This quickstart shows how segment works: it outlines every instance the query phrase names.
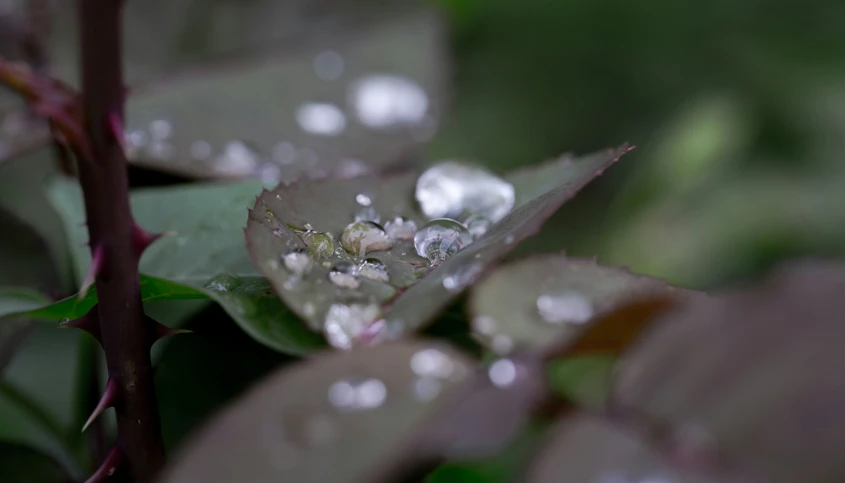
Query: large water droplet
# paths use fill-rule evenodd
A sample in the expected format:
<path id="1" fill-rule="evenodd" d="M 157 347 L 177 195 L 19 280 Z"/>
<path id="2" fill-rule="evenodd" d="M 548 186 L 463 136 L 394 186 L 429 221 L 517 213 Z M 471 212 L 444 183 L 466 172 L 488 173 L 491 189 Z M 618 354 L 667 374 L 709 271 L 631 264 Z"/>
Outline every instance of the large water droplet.
<path id="1" fill-rule="evenodd" d="M 480 215 L 495 223 L 501 219 L 513 208 L 515 201 L 515 191 L 512 185 L 482 167 L 453 161 L 447 161 L 433 166 L 426 170 L 419 178 L 416 185 L 416 198 L 423 212 L 430 218 L 437 218 L 441 217 L 456 218 L 467 212 Z"/>
<path id="2" fill-rule="evenodd" d="M 499 388 L 506 388 L 512 385 L 516 381 L 517 375 L 517 368 L 513 361 L 509 359 L 499 359 L 490 366 L 488 370 L 488 375 L 492 383 Z"/>
<path id="3" fill-rule="evenodd" d="M 320 53 L 315 57 L 313 66 L 316 74 L 320 79 L 330 81 L 338 79 L 342 74 L 344 70 L 344 61 L 339 53 L 332 51 L 325 51 Z"/>
<path id="4" fill-rule="evenodd" d="M 341 110 L 336 105 L 329 103 L 307 103 L 300 106 L 296 112 L 296 119 L 301 128 L 310 134 L 328 136 L 335 136 L 340 134 L 346 128 L 346 121 L 345 116 Z"/>
<path id="5" fill-rule="evenodd" d="M 353 222 L 345 228 L 341 238 L 341 243 L 344 249 L 356 257 L 361 257 L 370 252 L 377 251 L 387 250 L 391 248 L 393 243 L 386 235 L 383 229 L 377 223 L 366 221 Z"/>
<path id="6" fill-rule="evenodd" d="M 387 283 L 389 278 L 386 266 L 382 261 L 374 258 L 368 258 L 362 262 L 358 268 L 360 275 L 376 281 Z"/>
<path id="7" fill-rule="evenodd" d="M 371 326 L 378 322 L 381 312 L 379 307 L 375 304 L 333 304 L 327 313 L 324 325 L 324 330 L 327 340 L 333 347 L 343 349 L 350 349 Z"/>
<path id="8" fill-rule="evenodd" d="M 301 239 L 307 244 L 308 250 L 316 259 L 329 258 L 334 252 L 334 241 L 329 234 L 310 230 L 300 234 Z"/>
<path id="9" fill-rule="evenodd" d="M 357 194 L 355 199 L 358 204 L 365 207 L 371 206 L 372 202 L 371 198 L 368 194 L 364 193 L 361 193 Z"/>
<path id="10" fill-rule="evenodd" d="M 355 264 L 347 260 L 343 260 L 338 262 L 334 265 L 329 273 L 329 278 L 333 284 L 340 287 L 356 289 L 360 286 L 360 281 L 358 280 L 359 270 Z"/>
<path id="11" fill-rule="evenodd" d="M 253 174 L 257 168 L 260 160 L 260 157 L 255 150 L 240 141 L 231 141 L 225 145 L 222 153 L 214 159 L 214 164 L 215 170 L 224 175 L 237 176 L 248 176 Z"/>
<path id="12" fill-rule="evenodd" d="M 425 91 L 416 83 L 403 77 L 384 75 L 375 75 L 360 79 L 350 86 L 349 97 L 349 102 L 360 122 L 368 127 L 376 129 L 384 129 L 399 126 L 405 126 L 418 124 L 424 120 L 429 106 L 429 100 Z"/>
<path id="13" fill-rule="evenodd" d="M 565 323 L 580 324 L 586 322 L 593 316 L 593 308 L 591 302 L 581 294 L 576 292 L 566 292 L 558 294 L 544 294 L 538 297 L 536 303 L 539 314 L 544 321 L 548 323 L 557 324 Z"/>
<path id="14" fill-rule="evenodd" d="M 433 348 L 429 348 L 418 351 L 411 357 L 410 364 L 411 368 L 415 374 L 421 377 L 430 377 L 444 379 L 449 378 L 453 373 L 455 369 L 454 363 L 448 355 L 437 349 Z"/>
<path id="15" fill-rule="evenodd" d="M 476 240 L 485 234 L 494 223 L 486 217 L 476 214 L 472 214 L 464 220 L 464 224 L 474 240 Z"/>
<path id="16" fill-rule="evenodd" d="M 442 262 L 471 242 L 471 236 L 463 225 L 454 220 L 442 218 L 433 220 L 421 228 L 414 236 L 414 244 L 418 255 L 427 258 L 433 263 Z"/>
<path id="17" fill-rule="evenodd" d="M 381 380 L 373 378 L 369 378 L 360 381 L 353 379 L 345 379 L 335 382 L 329 387 L 328 394 L 329 401 L 338 409 L 348 411 L 358 411 L 371 410 L 379 407 L 386 401 L 387 395 L 387 388 Z"/>
<path id="18" fill-rule="evenodd" d="M 396 216 L 385 224 L 385 231 L 388 237 L 395 241 L 404 240 L 413 240 L 414 237 L 417 231 L 417 226 L 414 221 L 400 216 Z"/>
<path id="19" fill-rule="evenodd" d="M 300 277 L 309 272 L 313 265 L 313 258 L 304 249 L 295 249 L 282 256 L 282 260 L 285 267 L 287 269 L 295 275 Z"/>
<path id="20" fill-rule="evenodd" d="M 354 219 L 356 221 L 370 221 L 375 223 L 379 223 L 381 218 L 379 214 L 374 207 L 370 206 L 366 206 L 361 208 L 355 212 Z"/>

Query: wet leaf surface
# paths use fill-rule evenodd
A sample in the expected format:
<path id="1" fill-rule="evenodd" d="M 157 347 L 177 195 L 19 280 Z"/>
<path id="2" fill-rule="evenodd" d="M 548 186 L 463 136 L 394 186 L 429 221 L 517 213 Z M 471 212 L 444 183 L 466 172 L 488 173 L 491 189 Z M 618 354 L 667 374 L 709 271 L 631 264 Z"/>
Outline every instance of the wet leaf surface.
<path id="1" fill-rule="evenodd" d="M 449 348 L 432 343 L 404 342 L 383 345 L 370 350 L 325 353 L 310 359 L 307 363 L 291 366 L 274 374 L 243 397 L 201 431 L 174 461 L 162 482 L 297 481 L 344 482 L 367 481 L 367 477 L 384 476 L 381 472 L 393 463 L 393 456 L 410 451 L 421 457 L 429 448 L 412 442 L 414 431 L 437 414 L 437 408 L 454 397 L 472 373 L 469 361 Z M 427 364 L 411 363 L 420 351 L 435 349 L 439 355 Z M 418 371 L 430 373 L 428 381 L 438 388 L 430 392 L 424 389 Z"/>
<path id="2" fill-rule="evenodd" d="M 596 326 L 617 309 L 628 308 L 631 304 L 667 298 L 687 298 L 696 292 L 670 286 L 661 280 L 635 274 L 623 268 L 598 265 L 596 260 L 569 258 L 562 254 L 532 257 L 503 266 L 473 288 L 469 305 L 473 320 L 473 330 L 482 342 L 495 350 L 500 346 L 548 350 L 553 347 L 581 343 L 587 352 L 591 347 L 597 351 L 614 348 L 598 338 L 610 331 L 608 342 L 613 335 L 623 335 L 628 329 L 619 330 L 618 325 L 595 327 L 599 332 L 588 334 L 592 326 Z M 629 316 L 620 323 L 638 333 L 640 325 Z"/>
<path id="3" fill-rule="evenodd" d="M 816 263 L 786 270 L 762 288 L 713 301 L 701 301 L 661 322 L 619 362 L 612 398 L 619 411 L 638 414 L 681 435 L 678 444 L 687 452 L 706 459 L 714 451 L 769 482 L 839 482 L 845 478 L 845 465 L 837 455 L 845 440 L 843 430 L 845 387 L 839 368 L 843 366 L 841 344 L 845 331 L 843 322 L 845 275 L 841 265 Z"/>
<path id="4" fill-rule="evenodd" d="M 276 350 L 293 354 L 303 354 L 322 346 L 322 339 L 304 328 L 301 322 L 284 307 L 252 266 L 244 245 L 243 226 L 247 208 L 261 188 L 261 183 L 255 180 L 236 183 L 201 184 L 139 190 L 131 194 L 133 213 L 140 226 L 153 233 L 177 232 L 173 235 L 162 238 L 149 247 L 141 259 L 142 294 L 146 301 L 210 298 L 221 305 L 244 330 L 260 342 Z M 87 240 L 87 232 L 82 224 L 85 219 L 81 193 L 76 183 L 58 179 L 49 186 L 49 196 L 55 208 L 61 215 L 70 239 L 78 279 L 82 278 L 90 263 L 90 253 L 84 245 Z M 45 309 L 44 318 L 73 317 L 65 314 L 70 311 L 76 316 L 83 314 L 95 303 L 96 292 L 92 290 L 82 302 L 71 298 Z"/>
<path id="5" fill-rule="evenodd" d="M 419 328 L 436 316 L 484 271 L 515 247 L 520 241 L 535 233 L 546 219 L 583 186 L 627 151 L 626 146 L 573 160 L 568 158 L 545 165 L 537 176 L 546 179 L 553 178 L 555 188 L 519 206 L 476 241 L 470 244 L 433 270 L 427 260 L 417 255 L 412 240 L 395 240 L 390 250 L 377 250 L 363 256 L 378 259 L 385 265 L 390 276 L 386 283 L 357 276 L 358 283 L 336 283 L 329 274 L 338 263 L 359 261 L 344 248 L 342 233 L 363 206 L 355 200 L 361 195 L 365 195 L 367 208 L 372 208 L 383 223 L 401 216 L 421 227 L 427 222 L 413 199 L 417 173 L 408 173 L 386 177 L 364 176 L 350 180 L 303 181 L 262 193 L 250 215 L 247 227 L 247 240 L 254 263 L 268 278 L 285 303 L 316 330 L 322 327 L 334 304 L 375 304 L 377 314 L 367 313 L 372 322 L 384 317 L 387 323 L 374 325 L 363 337 L 395 336 L 405 331 Z M 331 249 L 315 259 L 304 274 L 295 266 L 289 265 L 283 257 L 299 250 L 315 250 L 314 233 L 324 234 L 332 239 Z M 534 192 L 529 186 L 535 181 L 529 173 L 519 173 L 516 189 Z"/>

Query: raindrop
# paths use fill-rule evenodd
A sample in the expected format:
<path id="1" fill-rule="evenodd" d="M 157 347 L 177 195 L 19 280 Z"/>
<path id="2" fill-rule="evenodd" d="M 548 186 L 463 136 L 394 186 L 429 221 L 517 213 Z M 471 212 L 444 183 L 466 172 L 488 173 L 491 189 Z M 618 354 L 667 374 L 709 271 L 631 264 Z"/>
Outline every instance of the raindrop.
<path id="1" fill-rule="evenodd" d="M 369 258 L 362 262 L 358 268 L 360 275 L 376 281 L 387 283 L 389 278 L 386 266 L 382 261 L 374 258 Z"/>
<path id="2" fill-rule="evenodd" d="M 338 262 L 333 266 L 328 275 L 331 282 L 337 286 L 352 289 L 356 289 L 360 286 L 360 282 L 357 278 L 359 274 L 359 269 L 354 263 L 347 260 L 343 260 Z"/>
<path id="3" fill-rule="evenodd" d="M 443 285 L 448 291 L 455 293 L 460 291 L 473 282 L 482 269 L 481 265 L 477 264 L 473 264 L 460 267 L 455 273 L 444 278 Z"/>
<path id="4" fill-rule="evenodd" d="M 371 206 L 372 202 L 372 198 L 368 195 L 363 193 L 359 193 L 355 198 L 357 203 L 362 206 L 366 207 Z"/>
<path id="5" fill-rule="evenodd" d="M 480 215 L 495 223 L 501 219 L 513 208 L 515 201 L 515 191 L 512 185 L 482 167 L 453 161 L 446 161 L 430 167 L 417 180 L 415 196 L 423 212 L 430 218 L 438 218 L 442 217 L 455 218 L 467 212 Z"/>
<path id="6" fill-rule="evenodd" d="M 381 380 L 373 378 L 369 378 L 359 382 L 353 379 L 346 379 L 335 382 L 329 387 L 328 394 L 329 401 L 338 409 L 350 411 L 358 411 L 371 410 L 379 407 L 386 401 L 387 395 L 387 388 Z"/>
<path id="7" fill-rule="evenodd" d="M 376 223 L 369 221 L 356 221 L 345 228 L 341 238 L 341 244 L 348 252 L 359 258 L 370 252 L 390 249 L 393 245 L 392 241 L 388 238 L 381 226 Z"/>
<path id="8" fill-rule="evenodd" d="M 368 221 L 376 223 L 379 223 L 381 218 L 379 213 L 375 209 L 374 207 L 363 207 L 355 212 L 354 217 L 354 221 Z"/>
<path id="9" fill-rule="evenodd" d="M 569 323 L 576 324 L 581 324 L 589 320 L 593 315 L 593 308 L 591 302 L 581 294 L 576 292 L 567 292 L 559 294 L 544 294 L 538 297 L 536 302 L 538 313 L 545 322 L 553 324 Z"/>
<path id="10" fill-rule="evenodd" d="M 346 120 L 344 114 L 336 105 L 329 103 L 307 103 L 300 106 L 296 112 L 296 119 L 301 128 L 305 131 L 314 135 L 333 136 L 339 135 L 346 128 Z"/>
<path id="11" fill-rule="evenodd" d="M 417 253 L 421 256 L 427 258 L 433 263 L 442 262 L 471 242 L 471 236 L 464 226 L 454 220 L 443 218 L 433 220 L 421 228 L 414 236 L 414 243 Z"/>
<path id="12" fill-rule="evenodd" d="M 203 160 L 207 159 L 211 156 L 212 152 L 212 148 L 211 144 L 206 141 L 201 140 L 193 142 L 190 148 L 190 153 L 193 158 L 197 160 Z"/>
<path id="13" fill-rule="evenodd" d="M 385 231 L 388 237 L 395 241 L 404 240 L 413 240 L 417 230 L 417 226 L 415 222 L 404 217 L 396 216 L 393 219 L 385 223 Z"/>
<path id="14" fill-rule="evenodd" d="M 253 174 L 257 168 L 259 161 L 259 156 L 254 150 L 241 141 L 231 141 L 225 145 L 222 153 L 215 158 L 214 164 L 217 171 L 225 175 L 240 176 L 248 176 Z"/>
<path id="15" fill-rule="evenodd" d="M 418 351 L 411 357 L 410 362 L 411 368 L 415 374 L 421 377 L 427 377 L 443 379 L 448 378 L 453 374 L 455 367 L 451 358 L 443 352 L 434 348 L 429 348 Z"/>
<path id="16" fill-rule="evenodd" d="M 349 179 L 368 173 L 368 168 L 364 162 L 355 158 L 343 158 L 338 163 L 336 167 L 336 172 L 337 176 L 343 179 Z"/>
<path id="17" fill-rule="evenodd" d="M 314 62 L 313 64 L 316 75 L 323 80 L 330 81 L 338 79 L 342 74 L 344 70 L 344 61 L 339 53 L 332 51 L 324 51 L 315 56 Z"/>
<path id="18" fill-rule="evenodd" d="M 477 316 L 472 319 L 472 330 L 480 334 L 489 336 L 493 335 L 496 329 L 496 323 L 494 318 L 489 316 Z"/>
<path id="19" fill-rule="evenodd" d="M 318 259 L 328 258 L 334 253 L 334 241 L 330 235 L 322 232 L 314 231 L 310 230 L 300 234 L 300 238 L 305 242 L 311 255 Z"/>
<path id="20" fill-rule="evenodd" d="M 296 149 L 292 143 L 285 141 L 281 141 L 273 147 L 271 156 L 276 163 L 281 164 L 291 164 L 296 160 L 297 154 Z"/>
<path id="21" fill-rule="evenodd" d="M 514 243 L 515 239 L 515 236 L 512 234 L 508 234 L 505 238 L 504 240 L 505 244 L 509 245 Z"/>
<path id="22" fill-rule="evenodd" d="M 352 304 L 348 305 L 342 304 L 333 304 L 327 313 L 324 325 L 324 331 L 328 341 L 333 347 L 341 349 L 350 349 L 361 336 L 366 333 L 370 326 L 377 322 L 381 314 L 380 309 L 376 304 Z"/>
<path id="23" fill-rule="evenodd" d="M 133 130 L 125 133 L 125 142 L 127 153 L 127 157 L 132 159 L 137 158 L 140 151 L 146 147 L 149 139 L 146 132 L 138 130 Z"/>
<path id="24" fill-rule="evenodd" d="M 492 383 L 499 388 L 505 388 L 511 386 L 515 382 L 517 375 L 517 369 L 515 364 L 509 359 L 499 359 L 490 366 L 488 371 L 488 375 Z"/>
<path id="25" fill-rule="evenodd" d="M 151 122 L 149 126 L 149 130 L 151 138 L 155 141 L 161 141 L 169 139 L 172 134 L 172 124 L 167 120 L 162 119 L 158 119 Z"/>
<path id="26" fill-rule="evenodd" d="M 485 217 L 477 214 L 472 214 L 464 220 L 464 224 L 471 235 L 474 241 L 484 235 L 489 229 L 493 225 L 492 221 Z"/>
<path id="27" fill-rule="evenodd" d="M 360 122 L 371 128 L 378 129 L 383 129 L 401 125 L 414 125 L 419 123 L 425 118 L 429 105 L 429 100 L 427 94 L 417 83 L 402 77 L 386 75 L 373 75 L 361 79 L 351 85 L 349 93 L 349 101 Z"/>
<path id="28" fill-rule="evenodd" d="M 514 343 L 512 339 L 508 336 L 504 334 L 497 334 L 492 337 L 491 343 L 491 347 L 494 353 L 500 356 L 504 356 L 511 353 L 514 347 Z"/>
<path id="29" fill-rule="evenodd" d="M 206 284 L 204 288 L 220 292 L 225 292 L 233 290 L 242 284 L 242 281 L 237 277 L 227 274 L 218 274 L 210 279 Z"/>
<path id="30" fill-rule="evenodd" d="M 313 317 L 316 313 L 316 306 L 311 302 L 306 302 L 303 306 L 303 313 L 308 317 Z"/>
<path id="31" fill-rule="evenodd" d="M 297 276 L 302 276 L 310 271 L 313 265 L 313 258 L 304 249 L 295 249 L 281 256 L 285 268 Z"/>

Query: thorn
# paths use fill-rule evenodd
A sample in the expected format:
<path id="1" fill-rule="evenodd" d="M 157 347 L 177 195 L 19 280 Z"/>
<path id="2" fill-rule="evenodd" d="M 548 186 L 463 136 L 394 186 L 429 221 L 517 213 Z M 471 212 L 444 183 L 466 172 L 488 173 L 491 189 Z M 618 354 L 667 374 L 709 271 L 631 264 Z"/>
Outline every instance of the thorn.
<path id="1" fill-rule="evenodd" d="M 133 237 L 136 253 L 139 257 L 144 251 L 147 248 L 160 238 L 177 235 L 177 231 L 167 231 L 162 233 L 156 234 L 149 233 L 135 223 L 133 230 Z"/>
<path id="2" fill-rule="evenodd" d="M 108 117 L 108 124 L 113 136 L 120 146 L 123 152 L 126 153 L 125 136 L 123 122 L 120 115 L 115 112 L 111 112 Z"/>
<path id="3" fill-rule="evenodd" d="M 115 444 L 106 456 L 102 464 L 84 483 L 102 483 L 108 481 L 109 478 L 113 476 L 115 472 L 122 462 L 123 456 L 116 444 Z"/>
<path id="4" fill-rule="evenodd" d="M 77 298 L 80 300 L 84 299 L 88 291 L 95 281 L 96 276 L 102 268 L 104 261 L 104 257 L 105 257 L 103 245 L 97 245 L 93 251 L 92 261 L 87 274 L 84 279 L 79 293 Z"/>
<path id="5" fill-rule="evenodd" d="M 98 311 L 96 304 L 88 313 L 76 319 L 72 320 L 65 318 L 61 319 L 58 324 L 58 328 L 74 328 L 83 330 L 87 332 L 99 341 L 101 341 L 100 334 Z"/>
<path id="6" fill-rule="evenodd" d="M 185 334 L 192 333 L 193 331 L 185 329 L 177 329 L 171 328 L 150 319 L 153 324 L 154 332 L 154 338 L 156 341 L 172 335 Z"/>
<path id="7" fill-rule="evenodd" d="M 100 400 L 90 416 L 84 425 L 81 432 L 84 432 L 96 418 L 108 408 L 114 406 L 114 404 L 118 395 L 118 386 L 116 382 L 113 378 L 109 378 L 102 396 Z"/>

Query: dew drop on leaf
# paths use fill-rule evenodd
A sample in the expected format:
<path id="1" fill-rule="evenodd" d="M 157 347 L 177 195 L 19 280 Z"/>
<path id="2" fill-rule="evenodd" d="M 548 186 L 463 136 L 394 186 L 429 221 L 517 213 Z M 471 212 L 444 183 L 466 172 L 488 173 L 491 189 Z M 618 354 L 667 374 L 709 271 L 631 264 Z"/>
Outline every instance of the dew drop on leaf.
<path id="1" fill-rule="evenodd" d="M 464 220 L 464 224 L 474 240 L 476 240 L 485 234 L 493 224 L 491 220 L 483 216 L 476 214 L 472 214 Z"/>
<path id="2" fill-rule="evenodd" d="M 376 281 L 387 283 L 389 281 L 389 277 L 386 265 L 380 260 L 373 258 L 368 258 L 362 262 L 358 268 L 360 275 Z"/>
<path id="3" fill-rule="evenodd" d="M 379 223 L 381 218 L 379 214 L 374 207 L 370 206 L 365 206 L 357 210 L 354 215 L 354 221 L 368 221 L 376 223 Z"/>
<path id="4" fill-rule="evenodd" d="M 383 405 L 387 398 L 388 394 L 386 386 L 381 380 L 374 378 L 368 378 L 363 380 L 345 379 L 334 382 L 329 388 L 328 393 L 328 397 L 333 406 L 342 411 L 363 411 L 375 409 Z"/>
<path id="5" fill-rule="evenodd" d="M 417 352 L 411 357 L 410 366 L 414 373 L 420 377 L 449 378 L 455 370 L 455 366 L 451 358 L 443 352 L 435 348 L 427 348 Z"/>
<path id="6" fill-rule="evenodd" d="M 241 279 L 232 275 L 226 274 L 218 274 L 210 279 L 205 285 L 205 288 L 220 292 L 225 292 L 233 290 L 242 284 Z"/>
<path id="7" fill-rule="evenodd" d="M 317 259 L 328 258 L 334 253 L 334 242 L 330 235 L 325 233 L 310 230 L 300 234 L 300 238 L 305 242 L 311 255 Z"/>
<path id="8" fill-rule="evenodd" d="M 442 262 L 473 241 L 471 236 L 463 225 L 452 219 L 442 218 L 433 220 L 421 228 L 414 236 L 414 244 L 418 255 L 427 258 L 433 263 Z"/>
<path id="9" fill-rule="evenodd" d="M 328 81 L 336 80 L 343 74 L 344 68 L 344 60 L 340 54 L 334 51 L 324 51 L 315 56 L 313 66 L 316 74 L 320 79 Z"/>
<path id="10" fill-rule="evenodd" d="M 327 340 L 333 347 L 341 349 L 349 349 L 377 322 L 381 315 L 380 308 L 375 304 L 334 304 L 330 307 L 325 319 L 324 330 Z"/>
<path id="11" fill-rule="evenodd" d="M 349 102 L 359 121 L 366 126 L 373 129 L 388 129 L 396 127 L 416 125 L 425 119 L 429 106 L 429 100 L 425 91 L 416 83 L 403 77 L 386 75 L 372 75 L 358 80 L 350 86 L 349 96 Z"/>
<path id="12" fill-rule="evenodd" d="M 560 324 L 564 323 L 581 324 L 587 321 L 593 316 L 594 312 L 592 304 L 586 297 L 579 293 L 575 292 L 565 292 L 558 294 L 543 294 L 538 297 L 536 303 L 538 312 L 543 321 L 552 324 Z"/>
<path id="13" fill-rule="evenodd" d="M 401 216 L 395 216 L 391 221 L 386 222 L 384 227 L 386 233 L 389 238 L 395 241 L 406 240 L 413 240 L 417 230 L 417 226 L 414 221 Z"/>
<path id="14" fill-rule="evenodd" d="M 313 260 L 310 254 L 302 249 L 295 249 L 281 256 L 285 268 L 297 276 L 301 277 L 310 271 L 313 265 Z"/>
<path id="15" fill-rule="evenodd" d="M 360 221 L 352 223 L 345 228 L 341 238 L 341 243 L 344 249 L 356 257 L 361 257 L 372 251 L 379 251 L 391 249 L 393 243 L 387 236 L 381 226 L 376 223 L 368 221 Z"/>
<path id="16" fill-rule="evenodd" d="M 314 135 L 325 136 L 336 136 L 342 133 L 346 127 L 346 120 L 345 116 L 339 107 L 334 104 L 328 103 L 307 103 L 300 106 L 296 112 L 296 120 L 302 130 Z"/>
<path id="17" fill-rule="evenodd" d="M 514 207 L 515 199 L 514 186 L 482 167 L 455 161 L 446 161 L 430 167 L 417 180 L 415 196 L 424 214 L 430 218 L 456 218 L 466 213 L 472 213 L 486 218 L 494 223 L 502 219 Z"/>
<path id="18" fill-rule="evenodd" d="M 507 388 L 515 383 L 517 376 L 517 368 L 513 361 L 509 359 L 499 359 L 490 366 L 488 371 L 488 375 L 492 383 L 499 388 Z"/>
<path id="19" fill-rule="evenodd" d="M 358 280 L 359 270 L 357 266 L 352 262 L 347 260 L 343 260 L 336 263 L 331 269 L 328 276 L 332 283 L 337 286 L 352 289 L 357 289 L 360 285 L 360 281 Z"/>
<path id="20" fill-rule="evenodd" d="M 250 176 L 255 172 L 259 164 L 260 158 L 257 152 L 242 141 L 231 141 L 225 145 L 222 153 L 215 158 L 214 162 L 214 168 L 218 173 L 228 176 Z"/>
<path id="21" fill-rule="evenodd" d="M 364 193 L 361 193 L 357 194 L 355 199 L 358 204 L 365 207 L 371 206 L 372 202 L 372 200 L 370 196 Z"/>
<path id="22" fill-rule="evenodd" d="M 473 282 L 482 270 L 482 266 L 479 264 L 471 264 L 460 267 L 455 273 L 445 277 L 442 283 L 444 287 L 449 291 L 455 293 L 462 291 L 467 286 Z"/>

